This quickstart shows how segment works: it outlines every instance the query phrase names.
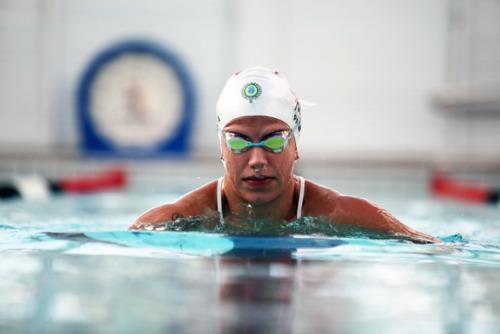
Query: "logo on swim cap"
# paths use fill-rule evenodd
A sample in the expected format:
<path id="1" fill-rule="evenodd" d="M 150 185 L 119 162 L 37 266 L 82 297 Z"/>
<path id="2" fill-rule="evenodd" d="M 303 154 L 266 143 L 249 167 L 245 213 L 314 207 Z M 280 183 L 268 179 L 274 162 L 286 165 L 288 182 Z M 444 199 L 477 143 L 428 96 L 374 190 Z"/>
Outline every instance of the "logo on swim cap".
<path id="1" fill-rule="evenodd" d="M 242 90 L 242 96 L 246 99 L 251 103 L 257 98 L 261 95 L 262 89 L 260 85 L 256 83 L 252 82 L 245 85 Z"/>

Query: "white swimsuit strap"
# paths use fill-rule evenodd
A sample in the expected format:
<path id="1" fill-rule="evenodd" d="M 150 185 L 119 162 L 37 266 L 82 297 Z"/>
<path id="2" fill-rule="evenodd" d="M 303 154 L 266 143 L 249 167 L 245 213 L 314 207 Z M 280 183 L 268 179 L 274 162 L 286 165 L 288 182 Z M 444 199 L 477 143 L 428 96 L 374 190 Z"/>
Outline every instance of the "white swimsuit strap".
<path id="1" fill-rule="evenodd" d="M 297 210 L 296 219 L 300 219 L 302 216 L 302 210 L 303 202 L 305 191 L 305 181 L 304 177 L 300 176 L 299 177 L 300 186 L 299 197 L 297 206 Z"/>
<path id="2" fill-rule="evenodd" d="M 222 198 L 222 193 L 223 177 L 220 177 L 217 182 L 217 190 L 216 194 L 217 198 L 217 211 L 219 212 L 219 216 L 222 223 L 223 221 L 223 217 Z"/>

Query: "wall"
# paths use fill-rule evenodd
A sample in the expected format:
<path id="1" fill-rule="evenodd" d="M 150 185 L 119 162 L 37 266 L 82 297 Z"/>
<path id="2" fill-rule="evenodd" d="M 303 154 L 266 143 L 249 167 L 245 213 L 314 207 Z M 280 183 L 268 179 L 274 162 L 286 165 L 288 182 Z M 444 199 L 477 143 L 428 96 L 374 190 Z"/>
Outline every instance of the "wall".
<path id="1" fill-rule="evenodd" d="M 14 145 L 26 146 L 36 143 L 43 147 L 49 146 L 50 140 L 47 131 L 50 126 L 50 118 L 45 108 L 40 108 L 42 103 L 41 99 L 40 88 L 43 84 L 42 62 L 42 40 L 40 31 L 41 23 L 40 9 L 36 0 L 23 1 L 0 1 L 0 146 L 4 147 Z"/>
<path id="2" fill-rule="evenodd" d="M 459 100 L 473 95 L 474 104 L 455 103 L 455 107 L 440 110 L 440 115 L 445 121 L 443 129 L 443 139 L 446 144 L 444 151 L 448 157 L 466 157 L 467 163 L 474 162 L 478 164 L 489 164 L 495 169 L 500 169 L 500 108 L 500 45 L 500 2 L 496 0 L 455 0 L 449 2 L 448 21 L 446 79 L 446 85 L 441 92 L 458 87 L 463 96 L 458 94 Z"/>
<path id="3" fill-rule="evenodd" d="M 277 68 L 286 74 L 299 96 L 318 104 L 313 108 L 304 108 L 301 156 L 306 159 L 325 160 L 379 160 L 430 161 L 447 153 L 460 156 L 471 154 L 470 145 L 482 145 L 475 132 L 498 132 L 488 127 L 488 120 L 477 126 L 455 122 L 436 110 L 431 101 L 432 95 L 447 85 L 449 78 L 448 49 L 449 3 L 445 0 L 346 0 L 240 1 L 222 0 L 132 1 L 0 0 L 0 72 L 0 151 L 21 150 L 28 152 L 61 149 L 74 150 L 78 139 L 75 123 L 74 95 L 79 76 L 91 58 L 102 48 L 112 42 L 127 37 L 150 37 L 174 49 L 190 69 L 197 85 L 199 96 L 199 112 L 195 124 L 194 150 L 196 156 L 211 156 L 218 150 L 214 126 L 214 104 L 226 78 L 237 69 L 258 64 Z M 497 148 L 481 146 L 483 155 L 490 156 Z M 465 128 L 474 131 L 472 135 L 459 130 Z"/>
<path id="4" fill-rule="evenodd" d="M 425 158 L 442 148 L 441 135 L 442 122 L 429 104 L 430 92 L 444 84 L 444 48 L 446 21 L 446 1 L 383 0 L 369 1 L 349 1 L 315 1 L 313 7 L 309 1 L 294 1 L 292 6 L 280 6 L 278 2 L 263 14 L 259 2 L 248 2 L 240 7 L 241 29 L 237 44 L 238 58 L 243 66 L 261 62 L 272 65 L 279 64 L 296 88 L 297 94 L 317 103 L 317 107 L 304 110 L 303 115 L 304 130 L 302 144 L 304 157 L 313 157 L 359 159 L 382 159 L 391 158 L 404 159 Z M 272 58 L 262 53 L 262 49 L 272 49 Z"/>

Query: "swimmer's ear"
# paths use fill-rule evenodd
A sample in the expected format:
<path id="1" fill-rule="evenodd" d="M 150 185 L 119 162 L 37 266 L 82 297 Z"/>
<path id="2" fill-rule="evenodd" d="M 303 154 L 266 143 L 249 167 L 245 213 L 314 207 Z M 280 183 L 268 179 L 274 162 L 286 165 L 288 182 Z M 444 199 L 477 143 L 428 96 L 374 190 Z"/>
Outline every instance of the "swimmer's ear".
<path id="1" fill-rule="evenodd" d="M 223 157 L 221 156 L 220 158 L 221 162 L 223 165 L 224 169 L 226 169 L 226 163 Z"/>
<path id="2" fill-rule="evenodd" d="M 294 143 L 294 150 L 295 156 L 295 160 L 298 160 L 299 158 L 298 148 L 296 143 Z"/>

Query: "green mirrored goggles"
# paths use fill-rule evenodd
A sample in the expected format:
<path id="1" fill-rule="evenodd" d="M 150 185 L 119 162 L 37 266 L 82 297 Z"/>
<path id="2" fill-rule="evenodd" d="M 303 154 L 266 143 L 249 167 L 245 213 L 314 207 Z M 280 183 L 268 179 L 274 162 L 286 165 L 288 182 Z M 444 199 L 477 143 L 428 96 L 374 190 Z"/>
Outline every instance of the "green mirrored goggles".
<path id="1" fill-rule="evenodd" d="M 283 152 L 287 145 L 293 131 L 285 130 L 283 131 L 275 132 L 268 137 L 261 141 L 257 143 L 252 142 L 245 139 L 239 135 L 235 133 L 229 132 L 224 132 L 226 142 L 227 146 L 232 152 L 237 153 L 242 153 L 248 150 L 253 147 L 261 147 L 267 151 L 275 153 L 279 153 Z"/>

